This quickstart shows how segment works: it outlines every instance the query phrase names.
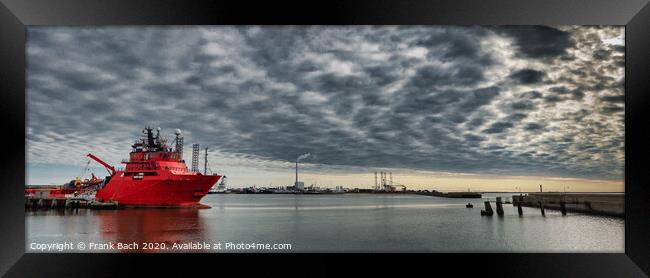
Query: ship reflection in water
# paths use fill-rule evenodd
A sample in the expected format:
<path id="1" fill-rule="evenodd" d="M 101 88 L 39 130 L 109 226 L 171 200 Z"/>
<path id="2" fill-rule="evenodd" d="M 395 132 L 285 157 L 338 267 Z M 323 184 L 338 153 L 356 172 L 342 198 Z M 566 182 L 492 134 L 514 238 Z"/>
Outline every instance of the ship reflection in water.
<path id="1" fill-rule="evenodd" d="M 140 209 L 136 208 L 116 211 L 97 211 L 96 216 L 99 220 L 100 225 L 101 237 L 104 241 L 127 243 L 137 243 L 140 250 L 135 250 L 135 252 L 160 252 L 160 244 L 164 243 L 167 248 L 171 248 L 174 243 L 181 244 L 189 242 L 202 242 L 205 240 L 203 223 L 200 218 L 198 209 Z"/>
<path id="2" fill-rule="evenodd" d="M 204 223 L 199 216 L 200 209 L 187 208 L 179 209 L 130 208 L 115 210 L 89 210 L 83 209 L 76 211 L 28 211 L 27 226 L 29 234 L 37 234 L 38 236 L 31 237 L 31 242 L 45 243 L 56 242 L 71 242 L 75 244 L 80 241 L 86 243 L 86 252 L 136 252 L 140 253 L 161 252 L 199 252 L 203 250 L 192 250 L 188 249 L 170 250 L 174 244 L 180 245 L 192 242 L 206 242 Z M 120 243 L 125 247 L 117 248 L 116 243 Z M 161 250 L 161 244 L 165 246 L 167 250 Z M 138 248 L 132 249 L 127 247 L 134 247 L 136 243 Z M 27 251 L 30 251 L 28 239 Z M 72 250 L 72 252 L 79 252 L 79 250 Z"/>
<path id="3" fill-rule="evenodd" d="M 60 214 L 53 210 L 26 212 L 27 252 L 42 252 L 30 250 L 29 243 L 79 242 L 166 243 L 167 250 L 157 252 L 456 252 L 624 252 L 624 219 L 573 213 L 563 216 L 559 211 L 549 210 L 542 217 L 538 209 L 523 207 L 523 217 L 518 216 L 517 208 L 510 205 L 504 206 L 505 215 L 501 217 L 482 217 L 476 207 L 483 205 L 480 199 L 454 199 L 405 194 L 355 194 L 311 195 L 275 194 L 216 194 L 206 196 L 201 202 L 213 207 L 209 209 L 138 209 L 134 208 L 100 211 L 81 209 L 76 213 Z M 291 244 L 291 249 L 279 251 L 239 250 L 170 249 L 170 245 L 198 242 L 221 243 Z M 83 252 L 126 252 L 113 250 L 86 250 Z M 137 252 L 156 252 L 156 250 L 142 250 L 142 244 Z M 475 209 L 466 208 L 467 203 L 474 203 Z M 485 194 L 484 198 L 495 199 L 493 195 Z"/>

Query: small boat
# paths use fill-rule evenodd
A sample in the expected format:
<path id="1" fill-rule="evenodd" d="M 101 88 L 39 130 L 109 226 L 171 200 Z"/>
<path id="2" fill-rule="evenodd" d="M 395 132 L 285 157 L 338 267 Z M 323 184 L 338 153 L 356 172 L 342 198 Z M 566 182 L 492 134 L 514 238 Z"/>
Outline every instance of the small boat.
<path id="1" fill-rule="evenodd" d="M 466 204 L 466 208 L 473 208 L 473 205 L 471 203 L 467 203 L 469 204 Z"/>

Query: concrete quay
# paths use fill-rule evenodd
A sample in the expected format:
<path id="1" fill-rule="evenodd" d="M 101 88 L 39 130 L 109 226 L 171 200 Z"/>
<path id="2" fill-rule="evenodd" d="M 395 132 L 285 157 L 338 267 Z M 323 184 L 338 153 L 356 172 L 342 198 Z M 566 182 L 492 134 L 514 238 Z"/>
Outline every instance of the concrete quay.
<path id="1" fill-rule="evenodd" d="M 618 193 L 570 193 L 551 192 L 547 193 L 532 193 L 524 195 L 512 195 L 512 202 L 513 206 L 538 207 L 543 210 L 544 208 L 549 209 L 560 210 L 564 213 L 567 211 L 598 215 L 603 215 L 623 217 L 625 214 L 625 195 Z"/>

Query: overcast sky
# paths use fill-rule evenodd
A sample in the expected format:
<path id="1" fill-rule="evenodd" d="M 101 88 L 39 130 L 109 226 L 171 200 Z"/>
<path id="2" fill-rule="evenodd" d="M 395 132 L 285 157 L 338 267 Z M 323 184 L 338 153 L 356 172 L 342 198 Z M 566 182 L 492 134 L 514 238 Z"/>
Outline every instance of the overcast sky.
<path id="1" fill-rule="evenodd" d="M 182 129 L 188 151 L 193 142 L 210 148 L 210 169 L 227 174 L 232 185 L 280 183 L 291 184 L 293 162 L 301 153 L 313 154 L 304 161 L 304 171 L 316 181 L 327 185 L 327 176 L 347 177 L 335 181 L 347 185 L 375 183 L 367 175 L 382 168 L 399 173 L 405 181 L 409 175 L 498 177 L 541 177 L 622 182 L 624 165 L 624 27 L 437 27 L 433 26 L 393 27 L 352 26 L 348 27 L 149 27 L 75 28 L 29 27 L 28 32 L 27 127 L 28 183 L 60 183 L 80 173 L 89 151 L 115 165 L 129 154 L 130 146 L 145 125 L 160 126 L 164 135 L 171 137 L 174 129 Z"/>

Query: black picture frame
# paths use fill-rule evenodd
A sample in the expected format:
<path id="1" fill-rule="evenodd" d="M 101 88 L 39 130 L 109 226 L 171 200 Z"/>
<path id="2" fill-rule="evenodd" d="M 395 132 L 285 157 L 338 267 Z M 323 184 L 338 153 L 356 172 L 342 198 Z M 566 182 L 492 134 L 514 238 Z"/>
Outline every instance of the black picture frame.
<path id="1" fill-rule="evenodd" d="M 352 266 L 345 274 L 378 272 L 404 275 L 411 271 L 432 273 L 449 268 L 458 274 L 476 273 L 492 276 L 547 277 L 646 277 L 650 270 L 650 179 L 644 163 L 649 156 L 647 144 L 650 140 L 646 108 L 650 101 L 646 92 L 650 90 L 650 39 L 650 7 L 647 0 L 621 1 L 596 0 L 496 1 L 464 0 L 422 1 L 305 1 L 298 3 L 269 1 L 257 3 L 245 1 L 183 1 L 149 0 L 139 1 L 63 0 L 51 1 L 0 0 L 0 112 L 4 122 L 3 133 L 0 196 L 0 272 L 9 277 L 61 276 L 116 277 L 136 275 L 136 271 L 159 272 L 168 275 L 181 274 L 186 277 L 192 271 L 218 270 L 219 275 L 226 275 L 222 268 L 240 270 L 246 275 L 291 269 L 298 265 L 315 266 L 318 273 L 343 271 L 338 266 Z M 25 44 L 26 26 L 130 25 L 219 25 L 223 24 L 282 25 L 289 24 L 346 25 L 351 24 L 414 25 L 625 25 L 626 54 L 625 83 L 625 194 L 625 254 L 568 253 L 410 254 L 347 254 L 325 255 L 305 254 L 186 254 L 43 254 L 25 253 L 25 237 L 23 188 L 25 180 L 25 149 L 20 147 L 25 141 Z"/>

